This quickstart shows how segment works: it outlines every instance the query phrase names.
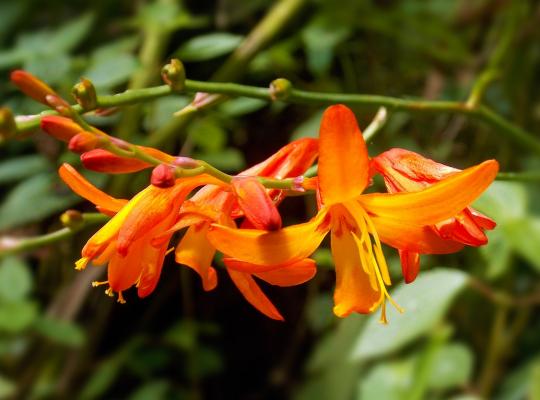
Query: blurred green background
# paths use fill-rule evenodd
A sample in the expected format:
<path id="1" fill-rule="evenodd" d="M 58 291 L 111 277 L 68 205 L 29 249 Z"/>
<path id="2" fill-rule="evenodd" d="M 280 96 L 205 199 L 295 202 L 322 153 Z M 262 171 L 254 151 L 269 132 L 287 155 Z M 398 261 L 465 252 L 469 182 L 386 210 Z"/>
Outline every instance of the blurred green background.
<path id="1" fill-rule="evenodd" d="M 129 290 L 122 306 L 89 285 L 104 273 L 99 267 L 76 273 L 72 267 L 83 245 L 97 227 L 88 228 L 57 243 L 22 254 L 6 256 L 1 251 L 13 241 L 62 229 L 58 217 L 67 207 L 91 212 L 91 206 L 69 192 L 56 176 L 55 169 L 65 160 L 80 166 L 78 159 L 62 145 L 39 131 L 1 144 L 0 156 L 0 398 L 131 399 L 364 399 L 540 399 L 540 191 L 537 182 L 496 182 L 477 203 L 477 208 L 499 222 L 487 246 L 441 257 L 422 257 L 422 273 L 414 284 L 403 286 L 395 250 L 385 248 L 394 279 L 393 296 L 406 311 L 402 316 L 390 309 L 388 327 L 378 324 L 378 315 L 355 315 L 341 321 L 332 315 L 333 265 L 327 248 L 316 252 L 319 270 L 315 280 L 296 288 L 263 287 L 287 319 L 283 324 L 268 319 L 249 306 L 222 272 L 217 290 L 205 294 L 196 275 L 168 258 L 156 292 L 142 300 Z M 18 92 L 9 81 L 9 71 L 20 67 L 35 74 L 66 96 L 80 76 L 91 78 L 101 95 L 160 83 L 159 68 L 173 56 L 184 60 L 189 79 L 243 82 L 263 87 L 278 76 L 290 79 L 296 87 L 311 90 L 464 101 L 485 67 L 495 61 L 499 78 L 486 89 L 484 103 L 528 132 L 540 132 L 540 5 L 534 0 L 348 0 L 92 1 L 0 1 L 0 103 L 18 115 L 35 114 L 44 108 Z M 243 98 L 230 99 L 182 121 L 171 115 L 192 100 L 178 94 L 89 121 L 111 134 L 139 143 L 151 143 L 169 152 L 204 159 L 230 173 L 263 159 L 292 139 L 317 135 L 322 107 L 290 105 Z M 391 147 L 403 147 L 460 169 L 490 158 L 498 158 L 503 171 L 529 171 L 540 167 L 539 157 L 500 136 L 491 127 L 462 115 L 394 113 L 368 148 L 372 156 Z M 124 197 L 137 192 L 149 182 L 147 173 L 114 178 L 93 173 L 86 176 L 99 186 Z M 314 213 L 314 199 L 299 197 L 285 201 L 280 208 L 287 224 L 297 222 Z M 362 127 L 369 123 L 377 109 L 354 109 Z M 265 40 L 250 33 L 269 32 L 260 21 L 275 23 Z M 286 18 L 274 11 L 280 6 Z"/>

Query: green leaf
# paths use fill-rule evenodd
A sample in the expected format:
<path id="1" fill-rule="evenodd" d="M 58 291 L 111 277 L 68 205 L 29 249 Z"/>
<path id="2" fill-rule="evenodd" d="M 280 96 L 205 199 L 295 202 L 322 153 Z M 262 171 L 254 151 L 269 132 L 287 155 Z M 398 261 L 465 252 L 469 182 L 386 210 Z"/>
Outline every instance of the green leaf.
<path id="1" fill-rule="evenodd" d="M 485 245 L 479 248 L 480 253 L 486 261 L 486 268 L 485 272 L 488 279 L 495 279 L 499 277 L 507 271 L 511 264 L 512 254 L 512 247 L 507 237 L 505 230 L 504 231 L 504 224 L 491 231 L 487 231 L 486 234 L 488 238 L 488 243 Z"/>
<path id="2" fill-rule="evenodd" d="M 66 55 L 62 53 L 50 54 L 31 56 L 27 58 L 23 66 L 24 69 L 51 85 L 58 84 L 64 81 L 71 68 L 71 59 Z"/>
<path id="3" fill-rule="evenodd" d="M 220 110 L 225 114 L 229 116 L 234 117 L 245 115 L 259 110 L 269 104 L 268 102 L 260 99 L 247 98 L 243 97 L 233 99 L 229 100 L 221 105 Z"/>
<path id="4" fill-rule="evenodd" d="M 515 182 L 503 182 L 495 181 L 490 186 L 478 200 L 474 203 L 474 207 L 492 218 L 500 224 L 504 222 L 525 216 L 528 206 L 528 201 L 527 192 L 524 184 Z"/>
<path id="5" fill-rule="evenodd" d="M 0 262 L 0 299 L 11 302 L 16 302 L 24 299 L 28 295 L 32 288 L 32 276 L 26 263 L 19 258 L 15 257 L 7 257 Z"/>
<path id="6" fill-rule="evenodd" d="M 147 130 L 151 131 L 156 130 L 165 125 L 171 120 L 173 114 L 189 104 L 191 100 L 186 96 L 178 96 L 174 95 L 174 96 L 163 97 L 154 101 L 149 107 L 149 111 L 146 116 L 144 123 Z"/>
<path id="7" fill-rule="evenodd" d="M 204 118 L 195 121 L 194 123 L 189 126 L 188 133 L 190 138 L 197 147 L 200 152 L 205 153 L 216 153 L 221 151 L 225 147 L 227 139 L 227 133 L 218 122 L 210 118 Z"/>
<path id="8" fill-rule="evenodd" d="M 185 42 L 174 54 L 183 61 L 203 61 L 215 58 L 229 53 L 237 47 L 243 39 L 243 36 L 222 32 L 215 33 L 211 33 L 195 37 Z"/>
<path id="9" fill-rule="evenodd" d="M 505 234 L 506 239 L 517 253 L 527 260 L 540 273 L 540 218 L 529 217 L 520 220 L 518 219 L 504 224 L 501 228 Z"/>
<path id="10" fill-rule="evenodd" d="M 47 317 L 40 317 L 35 322 L 34 327 L 36 331 L 54 342 L 71 347 L 78 347 L 84 344 L 85 340 L 85 332 L 77 325 L 68 321 L 64 321 Z"/>
<path id="11" fill-rule="evenodd" d="M 320 124 L 324 110 L 324 108 L 316 112 L 296 128 L 291 136 L 290 140 L 292 141 L 303 138 L 307 137 L 314 138 L 318 138 Z"/>
<path id="12" fill-rule="evenodd" d="M 54 192 L 54 186 L 57 181 L 55 174 L 39 174 L 22 182 L 11 191 L 0 206 L 0 230 L 8 229 L 13 227 L 40 220 L 62 210 L 79 201 L 77 197 L 73 195 L 61 195 Z"/>
<path id="13" fill-rule="evenodd" d="M 169 398 L 167 394 L 171 385 L 166 381 L 159 380 L 150 382 L 138 388 L 129 398 L 129 400 L 156 400 L 165 399 Z"/>
<path id="14" fill-rule="evenodd" d="M 461 271 L 441 268 L 422 273 L 412 285 L 400 284 L 398 288 L 391 293 L 395 301 L 404 308 L 405 313 L 401 315 L 390 304 L 387 308 L 388 325 L 382 325 L 379 321 L 380 316 L 376 313 L 369 316 L 366 328 L 359 337 L 353 350 L 352 357 L 358 360 L 382 356 L 398 350 L 432 329 L 443 317 L 457 293 L 463 288 L 466 282 L 466 274 Z"/>
<path id="15" fill-rule="evenodd" d="M 8 183 L 20 180 L 25 178 L 45 171 L 52 170 L 51 164 L 44 156 L 35 154 L 37 155 L 20 156 L 0 162 L 0 184 Z"/>
<path id="16" fill-rule="evenodd" d="M 364 377 L 359 386 L 359 394 L 358 398 L 362 400 L 378 399 L 391 400 L 398 400 L 405 399 L 412 383 L 411 378 L 413 374 L 414 366 L 414 360 L 410 358 L 407 359 L 389 362 L 375 365 Z"/>
<path id="17" fill-rule="evenodd" d="M 21 302 L 4 302 L 0 303 L 0 331 L 4 331 L 13 334 L 21 332 L 31 325 L 34 321 L 38 314 L 38 305 L 32 301 L 25 301 Z"/>
<path id="18" fill-rule="evenodd" d="M 127 53 L 119 53 L 114 56 L 101 57 L 92 60 L 91 64 L 85 72 L 85 76 L 93 82 L 95 86 L 102 89 L 116 86 L 127 82 L 130 77 L 137 68 L 138 64 L 134 55 Z"/>
<path id="19" fill-rule="evenodd" d="M 332 63 L 334 55 L 334 48 L 348 37 L 351 31 L 351 27 L 343 23 L 338 25 L 324 15 L 322 15 L 313 19 L 302 32 L 302 38 L 306 48 L 308 67 L 313 74 L 319 76 L 327 73 Z"/>
<path id="20" fill-rule="evenodd" d="M 16 388 L 16 384 L 2 375 L 0 375 L 0 399 L 4 399 L 13 398 L 11 397 L 15 394 Z"/>
<path id="21" fill-rule="evenodd" d="M 91 13 L 85 13 L 63 25 L 51 34 L 48 42 L 48 46 L 50 53 L 66 53 L 72 50 L 81 43 L 84 38 L 88 35 L 92 26 L 94 19 L 94 15 Z"/>
<path id="22" fill-rule="evenodd" d="M 201 153 L 203 154 L 195 153 L 194 156 L 197 159 L 201 159 L 209 163 L 215 167 L 219 169 L 224 170 L 230 172 L 236 172 L 242 170 L 245 166 L 245 161 L 242 152 L 235 148 L 227 148 L 215 153 Z"/>
<path id="23" fill-rule="evenodd" d="M 470 349 L 463 344 L 457 343 L 450 343 L 440 348 L 435 355 L 430 372 L 429 387 L 433 389 L 449 389 L 459 386 L 463 386 L 468 383 L 471 377 L 473 368 L 473 355 Z"/>

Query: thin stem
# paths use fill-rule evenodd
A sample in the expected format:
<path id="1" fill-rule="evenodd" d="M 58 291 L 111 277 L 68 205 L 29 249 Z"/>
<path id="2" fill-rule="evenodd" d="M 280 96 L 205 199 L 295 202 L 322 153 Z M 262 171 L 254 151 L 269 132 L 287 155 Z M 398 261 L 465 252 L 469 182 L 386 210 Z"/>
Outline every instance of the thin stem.
<path id="1" fill-rule="evenodd" d="M 388 118 L 388 113 L 385 107 L 380 107 L 370 124 L 366 128 L 363 133 L 364 140 L 367 142 L 373 139 L 377 133 L 379 133 L 386 123 Z"/>
<path id="2" fill-rule="evenodd" d="M 313 104 L 327 104 L 342 103 L 369 108 L 378 107 L 385 107 L 390 111 L 408 111 L 412 113 L 428 114 L 441 112 L 465 115 L 483 122 L 493 127 L 502 135 L 525 148 L 531 149 L 540 155 L 540 141 L 523 129 L 513 124 L 485 106 L 471 107 L 464 103 L 456 101 L 431 101 L 412 99 L 407 99 L 376 95 L 311 92 L 295 89 L 291 89 L 289 96 L 284 100 L 290 103 Z M 274 101 L 268 88 L 258 87 L 233 83 L 209 82 L 186 80 L 185 92 L 203 92 L 221 94 L 231 96 L 240 96 Z M 157 86 L 157 87 L 133 90 L 112 96 L 98 97 L 98 107 L 109 107 L 132 104 L 153 99 L 171 94 L 171 90 L 166 86 Z M 44 112 L 27 121 L 18 123 L 18 128 L 21 132 L 37 127 Z M 55 113 L 46 111 L 45 115 L 50 115 Z M 76 105 L 75 110 L 82 112 Z"/>
<path id="3" fill-rule="evenodd" d="M 530 171 L 528 172 L 499 172 L 497 175 L 496 180 L 505 181 L 540 181 L 540 171 Z"/>
<path id="4" fill-rule="evenodd" d="M 5 238 L 0 239 L 0 258 L 10 255 L 16 254 L 42 247 L 62 240 L 71 236 L 86 227 L 92 225 L 107 221 L 109 217 L 98 213 L 84 213 L 80 222 L 72 227 L 65 227 L 61 229 L 44 235 L 24 238 Z"/>

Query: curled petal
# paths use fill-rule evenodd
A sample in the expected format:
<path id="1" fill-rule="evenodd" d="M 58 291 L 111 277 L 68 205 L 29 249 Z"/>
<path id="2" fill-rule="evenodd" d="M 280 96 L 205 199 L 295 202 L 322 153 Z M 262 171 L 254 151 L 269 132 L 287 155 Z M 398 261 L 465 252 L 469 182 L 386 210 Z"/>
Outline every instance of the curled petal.
<path id="1" fill-rule="evenodd" d="M 75 170 L 73 167 L 66 163 L 64 163 L 59 169 L 59 174 L 62 179 L 70 188 L 72 190 L 80 196 L 92 202 L 97 206 L 109 211 L 118 212 L 127 202 L 127 200 L 114 198 L 105 193 L 94 186 Z"/>
<path id="2" fill-rule="evenodd" d="M 285 287 L 303 284 L 313 278 L 316 273 L 316 264 L 314 260 L 310 259 L 306 259 L 301 261 L 268 271 L 264 272 L 255 273 L 255 276 L 273 285 Z"/>
<path id="3" fill-rule="evenodd" d="M 206 238 L 206 234 L 208 230 L 208 223 L 203 223 L 202 226 L 191 226 L 187 231 L 176 248 L 175 253 L 175 259 L 177 263 L 186 265 L 198 273 L 201 278 L 204 290 L 207 291 L 213 290 L 217 284 L 217 275 L 215 269 L 210 266 L 216 251 L 214 247 L 210 244 Z"/>
<path id="4" fill-rule="evenodd" d="M 208 233 L 208 240 L 221 252 L 233 258 L 259 265 L 274 265 L 294 263 L 304 259 L 314 252 L 321 242 L 329 229 L 326 219 L 327 209 L 322 209 L 311 221 L 270 232 L 252 229 L 236 229 L 213 223 Z"/>
<path id="5" fill-rule="evenodd" d="M 244 212 L 245 217 L 249 220 L 254 228 L 268 230 L 276 230 L 281 228 L 281 217 L 275 205 L 269 196 L 265 188 L 256 177 L 234 177 L 231 183 L 233 189 L 240 207 Z"/>
<path id="6" fill-rule="evenodd" d="M 420 255 L 417 253 L 404 250 L 399 250 L 399 254 L 400 258 L 403 277 L 404 277 L 405 283 L 412 283 L 416 278 L 419 272 L 420 264 Z"/>
<path id="7" fill-rule="evenodd" d="M 362 195 L 358 199 L 362 206 L 372 215 L 377 217 L 401 222 L 405 224 L 416 225 L 432 225 L 454 216 L 464 209 L 478 197 L 491 183 L 495 179 L 498 169 L 498 163 L 494 160 L 489 160 L 480 164 L 457 173 L 423 190 L 412 193 L 380 194 L 379 193 Z"/>
<path id="8" fill-rule="evenodd" d="M 363 138 L 355 117 L 352 111 L 344 105 L 336 105 L 330 107 L 324 112 L 321 123 L 319 139 L 319 165 L 318 169 L 319 183 L 322 198 L 325 205 L 330 205 L 347 201 L 359 196 L 367 185 L 369 178 L 369 163 L 366 145 Z"/>
<path id="9" fill-rule="evenodd" d="M 45 83 L 41 80 L 35 76 L 23 70 L 16 70 L 12 72 L 10 77 L 12 82 L 25 94 L 35 100 L 48 106 L 47 96 L 51 96 L 52 95 L 56 96 L 56 92 Z"/>
<path id="10" fill-rule="evenodd" d="M 272 319 L 283 321 L 284 319 L 276 308 L 262 291 L 250 274 L 228 269 L 229 276 L 245 298 L 249 303 L 262 313 Z"/>

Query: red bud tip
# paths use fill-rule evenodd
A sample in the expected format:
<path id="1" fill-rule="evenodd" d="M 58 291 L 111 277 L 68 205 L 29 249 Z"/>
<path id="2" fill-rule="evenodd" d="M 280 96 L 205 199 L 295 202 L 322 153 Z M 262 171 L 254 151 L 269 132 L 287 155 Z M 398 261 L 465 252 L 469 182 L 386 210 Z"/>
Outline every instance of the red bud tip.
<path id="1" fill-rule="evenodd" d="M 16 70 L 11 73 L 11 80 L 23 93 L 37 101 L 45 105 L 49 105 L 47 101 L 46 97 L 50 95 L 57 95 L 52 88 L 38 78 L 31 74 L 23 70 Z"/>
<path id="2" fill-rule="evenodd" d="M 41 129 L 48 134 L 53 137 L 57 139 L 65 142 L 69 142 L 76 134 L 82 131 L 82 128 L 76 123 L 72 120 L 68 118 L 60 116 L 44 116 L 41 121 Z"/>
<path id="3" fill-rule="evenodd" d="M 174 171 L 174 167 L 170 166 L 171 165 L 160 164 L 153 169 L 151 177 L 151 185 L 161 188 L 166 188 L 174 186 L 176 178 Z"/>

